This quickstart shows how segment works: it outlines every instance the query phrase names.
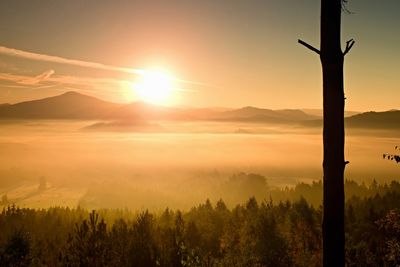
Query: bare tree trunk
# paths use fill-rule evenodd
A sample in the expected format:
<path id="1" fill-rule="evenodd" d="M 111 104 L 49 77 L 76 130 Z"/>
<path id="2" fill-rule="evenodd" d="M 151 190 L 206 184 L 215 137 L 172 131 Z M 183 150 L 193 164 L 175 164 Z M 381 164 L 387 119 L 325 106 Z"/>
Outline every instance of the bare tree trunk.
<path id="1" fill-rule="evenodd" d="M 324 172 L 323 181 L 323 267 L 345 267 L 345 261 L 344 212 L 345 199 L 344 192 L 344 171 L 346 163 L 344 157 L 344 147 L 345 143 L 344 126 L 344 107 L 345 101 L 344 92 L 343 71 L 344 55 L 347 54 L 354 44 L 353 40 L 348 41 L 344 53 L 341 49 L 341 24 L 342 0 L 321 0 L 321 48 L 319 50 L 300 40 L 299 42 L 308 48 L 319 54 L 322 65 L 323 75 L 323 144 L 324 148 L 323 171 Z"/>
<path id="2" fill-rule="evenodd" d="M 341 14 L 342 0 L 321 0 L 321 45 L 320 56 L 323 72 L 323 139 L 324 151 L 323 170 L 324 174 L 323 181 L 323 248 L 323 267 L 340 267 L 345 265 L 344 211 L 344 171 L 345 167 L 344 152 L 344 93 L 343 70 L 344 56 L 341 50 Z"/>

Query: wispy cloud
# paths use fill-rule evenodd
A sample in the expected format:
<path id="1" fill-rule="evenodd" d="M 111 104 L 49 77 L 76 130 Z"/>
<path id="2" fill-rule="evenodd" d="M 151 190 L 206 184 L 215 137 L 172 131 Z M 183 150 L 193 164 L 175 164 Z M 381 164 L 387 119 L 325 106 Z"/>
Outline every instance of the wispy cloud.
<path id="1" fill-rule="evenodd" d="M 69 85 L 92 86 L 99 85 L 100 83 L 107 84 L 119 85 L 125 81 L 120 79 L 119 80 L 108 78 L 96 78 L 59 75 L 52 75 L 56 72 L 53 70 L 49 70 L 34 77 L 7 73 L 0 73 L 0 80 L 10 81 L 19 84 L 10 87 L 25 87 L 34 86 L 36 89 L 46 87 L 52 87 L 60 85 Z M 129 74 L 142 75 L 146 74 L 146 70 L 122 67 L 87 61 L 72 59 L 56 56 L 31 52 L 3 46 L 0 46 L 0 54 L 20 58 L 37 61 L 54 63 L 88 68 L 100 70 L 105 70 Z M 184 80 L 173 77 L 173 80 L 177 82 L 177 83 L 191 85 L 191 87 L 203 87 L 218 88 L 215 86 L 200 82 Z M 180 88 L 179 91 L 198 91 L 195 89 L 186 89 Z"/>
<path id="2" fill-rule="evenodd" d="M 114 71 L 135 74 L 142 74 L 145 72 L 140 69 L 135 69 L 115 66 L 94 62 L 85 61 L 65 58 L 63 57 L 48 55 L 25 51 L 17 49 L 0 46 L 0 54 L 22 58 L 39 61 L 70 65 L 83 67 L 104 70 Z"/>
<path id="3" fill-rule="evenodd" d="M 18 83 L 26 85 L 35 85 L 50 78 L 55 72 L 54 70 L 50 69 L 50 70 L 43 72 L 43 73 L 33 77 L 28 77 L 20 80 Z"/>
<path id="4" fill-rule="evenodd" d="M 98 84 L 117 84 L 123 80 L 119 80 L 110 78 L 100 78 L 84 77 L 61 75 L 52 75 L 56 72 L 51 69 L 35 76 L 29 76 L 16 74 L 4 73 L 0 73 L 0 80 L 6 81 L 13 82 L 19 85 L 18 87 L 24 88 L 25 87 L 30 87 L 41 88 L 49 86 L 49 87 L 59 85 L 83 85 L 92 86 Z M 16 87 L 14 86 L 6 85 L 6 87 Z"/>
<path id="5" fill-rule="evenodd" d="M 41 82 L 48 80 L 55 72 L 54 70 L 50 69 L 36 76 L 29 76 L 21 75 L 6 73 L 0 73 L 0 80 L 2 80 L 14 82 L 18 84 L 23 85 L 29 86 L 38 84 Z"/>
<path id="6" fill-rule="evenodd" d="M 93 62 L 72 59 L 56 56 L 31 52 L 8 47 L 0 46 L 0 54 L 33 60 L 45 62 L 49 62 L 61 64 L 70 65 L 89 68 L 102 70 L 106 70 L 126 73 L 133 74 L 142 75 L 146 73 L 146 71 L 142 69 L 138 69 L 122 67 Z M 185 80 L 174 77 L 175 81 L 183 83 L 206 87 L 217 88 L 217 86 L 212 85 L 201 82 Z"/>
<path id="7" fill-rule="evenodd" d="M 131 88 L 132 81 L 130 80 L 119 79 L 103 77 L 97 77 L 73 76 L 55 74 L 54 70 L 50 69 L 38 75 L 34 76 L 6 73 L 0 73 L 0 81 L 5 81 L 14 83 L 16 84 L 7 84 L 9 83 L 2 84 L 2 87 L 13 88 L 31 89 L 33 90 L 49 88 L 58 88 L 63 90 L 72 89 L 76 91 L 92 91 L 94 87 L 96 90 L 114 92 L 117 90 L 127 90 L 127 88 Z M 179 87 L 174 90 L 184 92 L 196 92 L 197 90 Z"/>

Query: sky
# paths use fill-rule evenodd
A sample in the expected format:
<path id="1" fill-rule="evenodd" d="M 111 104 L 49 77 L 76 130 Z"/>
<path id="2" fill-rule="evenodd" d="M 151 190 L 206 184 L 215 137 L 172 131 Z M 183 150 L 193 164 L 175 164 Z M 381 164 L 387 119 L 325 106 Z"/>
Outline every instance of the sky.
<path id="1" fill-rule="evenodd" d="M 139 1 L 129 0 L 1 0 L 0 5 L 0 103 L 13 103 L 57 95 L 67 91 L 76 91 L 114 102 L 129 102 L 142 100 L 135 86 L 142 77 L 144 71 L 153 69 L 162 70 L 173 78 L 175 88 L 168 101 L 159 104 L 204 107 L 232 107 L 253 106 L 276 109 L 289 108 L 322 108 L 322 77 L 319 57 L 296 42 L 301 39 L 319 48 L 319 23 L 320 1 L 316 0 L 143 0 Z M 350 0 L 346 8 L 352 12 L 342 14 L 342 44 L 353 37 L 356 42 L 350 53 L 346 55 L 345 76 L 346 109 L 356 111 L 400 109 L 400 91 L 399 84 L 400 64 L 399 35 L 400 21 L 400 0 Z"/>

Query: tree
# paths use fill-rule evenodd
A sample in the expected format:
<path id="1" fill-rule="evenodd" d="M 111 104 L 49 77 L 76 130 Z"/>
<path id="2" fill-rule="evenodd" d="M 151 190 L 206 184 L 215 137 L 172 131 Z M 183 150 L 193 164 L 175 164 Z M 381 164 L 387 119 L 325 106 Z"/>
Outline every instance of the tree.
<path id="1" fill-rule="evenodd" d="M 68 266 L 91 266 L 95 267 L 108 265 L 109 260 L 109 254 L 108 256 L 109 249 L 107 246 L 107 241 L 108 237 L 106 228 L 107 228 L 106 224 L 103 219 L 99 223 L 99 214 L 93 210 L 89 216 L 89 220 L 83 220 L 81 224 L 76 224 L 73 235 L 70 234 L 64 257 L 64 263 Z"/>
<path id="2" fill-rule="evenodd" d="M 5 246 L 4 252 L 0 250 L 0 260 L 1 266 L 6 266 L 4 267 L 11 266 L 9 267 L 17 266 L 22 267 L 30 265 L 31 261 L 31 254 L 30 256 L 31 249 L 30 238 L 29 233 L 22 229 L 14 231 L 12 235 L 7 242 Z"/>
<path id="3" fill-rule="evenodd" d="M 354 39 L 347 41 L 345 51 L 342 53 L 341 44 L 341 15 L 343 4 L 348 0 L 321 0 L 321 6 L 320 51 L 303 41 L 299 40 L 300 43 L 318 54 L 322 63 L 323 81 L 323 156 L 323 241 L 323 267 L 333 266 L 337 267 L 344 266 L 345 262 L 344 213 L 344 175 L 345 165 L 349 162 L 344 160 L 344 143 L 345 139 L 344 130 L 344 108 L 345 104 L 343 76 L 343 71 L 344 57 L 350 50 L 354 44 Z"/>
<path id="4" fill-rule="evenodd" d="M 388 264 L 388 266 L 400 266 L 400 215 L 399 210 L 395 209 L 389 211 L 384 218 L 380 219 L 376 223 L 381 231 L 385 232 L 386 246 L 386 251 L 385 260 Z"/>
<path id="5" fill-rule="evenodd" d="M 132 238 L 129 250 L 129 261 L 131 266 L 142 267 L 153 267 L 157 266 L 158 251 L 154 235 L 154 218 L 147 210 L 139 215 L 137 219 L 132 228 Z"/>

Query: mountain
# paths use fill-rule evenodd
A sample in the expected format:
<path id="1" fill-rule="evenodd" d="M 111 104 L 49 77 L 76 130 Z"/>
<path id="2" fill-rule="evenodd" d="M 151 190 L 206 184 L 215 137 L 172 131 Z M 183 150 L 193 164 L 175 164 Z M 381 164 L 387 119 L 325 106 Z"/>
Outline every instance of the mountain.
<path id="1" fill-rule="evenodd" d="M 295 121 L 313 120 L 318 119 L 319 117 L 312 115 L 307 114 L 301 110 L 291 109 L 278 110 L 264 109 L 248 106 L 243 108 L 222 112 L 214 116 L 214 119 L 221 120 L 240 121 L 259 122 L 280 123 L 297 122 Z"/>
<path id="2" fill-rule="evenodd" d="M 400 110 L 389 110 L 391 111 L 377 112 L 373 111 L 362 113 L 345 118 L 345 127 L 348 128 L 377 129 L 386 129 L 391 130 L 396 129 L 400 129 Z M 322 119 L 315 120 L 303 121 L 300 124 L 306 127 L 322 127 Z"/>
<path id="3" fill-rule="evenodd" d="M 308 114 L 320 117 L 324 116 L 323 115 L 323 110 L 321 109 L 300 109 L 303 111 Z M 356 115 L 356 114 L 360 114 L 362 112 L 354 111 L 349 111 L 345 110 L 345 117 L 348 117 Z"/>
<path id="4" fill-rule="evenodd" d="M 118 120 L 131 119 L 137 120 L 152 119 L 160 119 L 172 113 L 173 109 L 152 105 L 145 103 L 139 102 L 127 104 L 120 104 L 109 102 L 90 96 L 71 91 L 57 96 L 42 99 L 23 102 L 11 105 L 0 105 L 0 119 L 79 119 L 108 120 L 120 119 Z"/>
<path id="5" fill-rule="evenodd" d="M 199 108 L 181 108 L 157 106 L 141 102 L 137 102 L 128 104 L 120 104 L 104 101 L 94 97 L 74 92 L 68 92 L 57 96 L 36 100 L 28 101 L 10 105 L 0 105 L 0 119 L 82 119 L 105 120 L 133 120 L 137 121 L 142 120 L 205 120 L 257 122 L 284 123 L 306 120 L 316 119 L 317 117 L 306 113 L 300 110 L 276 110 L 264 109 L 253 107 L 247 107 L 229 110 L 223 109 Z"/>
<path id="6" fill-rule="evenodd" d="M 75 92 L 68 92 L 57 96 L 42 99 L 23 102 L 15 104 L 8 104 L 0 105 L 0 119 L 62 119 L 91 120 L 126 121 L 130 121 L 129 127 L 143 127 L 143 124 L 137 122 L 151 120 L 169 120 L 192 121 L 198 120 L 219 121 L 252 122 L 282 124 L 291 124 L 300 125 L 308 127 L 322 126 L 322 121 L 320 116 L 310 114 L 302 110 L 296 109 L 271 110 L 248 106 L 243 108 L 227 110 L 223 109 L 176 107 L 166 107 L 153 105 L 141 102 L 137 102 L 128 104 L 119 104 L 105 101 L 91 96 L 85 95 Z M 392 110 L 384 112 L 370 112 L 362 113 L 352 116 L 346 118 L 346 127 L 361 128 L 376 128 L 395 129 L 400 128 L 400 110 Z M 106 127 L 103 125 L 96 125 L 99 127 Z M 116 125 L 105 125 L 112 127 Z"/>
<path id="7" fill-rule="evenodd" d="M 375 128 L 396 129 L 400 129 L 400 110 L 389 110 L 391 111 L 379 112 L 367 112 L 359 114 L 346 118 L 346 126 L 356 128 Z"/>
<path id="8" fill-rule="evenodd" d="M 143 132 L 152 133 L 150 132 L 158 133 L 166 131 L 161 125 L 150 123 L 146 121 L 134 121 L 128 120 L 126 121 L 120 121 L 102 122 L 98 122 L 88 126 L 84 127 L 83 130 L 90 131 L 107 131 L 114 132 L 118 131 L 119 132 Z"/>
<path id="9" fill-rule="evenodd" d="M 15 119 L 100 119 L 98 118 L 104 119 L 109 118 L 113 111 L 121 105 L 108 102 L 89 96 L 73 92 L 68 92 L 61 95 L 42 99 L 23 102 L 11 105 L 0 106 L 0 118 Z"/>

